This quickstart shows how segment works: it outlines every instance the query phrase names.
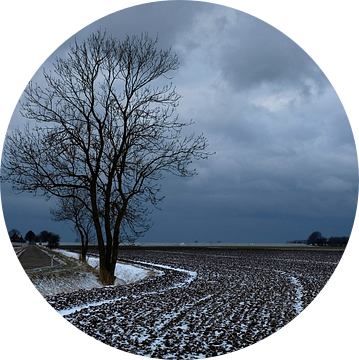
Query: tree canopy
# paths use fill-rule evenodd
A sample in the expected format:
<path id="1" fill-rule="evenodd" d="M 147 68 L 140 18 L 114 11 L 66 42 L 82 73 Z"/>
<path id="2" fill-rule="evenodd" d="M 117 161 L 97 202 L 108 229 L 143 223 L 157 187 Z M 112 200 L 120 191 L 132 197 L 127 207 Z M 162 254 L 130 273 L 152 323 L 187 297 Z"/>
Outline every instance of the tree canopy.
<path id="1" fill-rule="evenodd" d="M 36 236 L 34 232 L 31 230 L 30 230 L 26 233 L 25 238 L 25 240 L 29 242 L 30 243 L 34 241 Z"/>
<path id="2" fill-rule="evenodd" d="M 203 135 L 181 136 L 182 129 L 190 125 L 192 121 L 180 122 L 178 116 L 174 114 L 181 98 L 170 80 L 173 73 L 179 66 L 178 57 L 169 49 L 157 49 L 157 39 L 152 39 L 146 34 L 131 37 L 127 35 L 122 42 L 99 31 L 80 43 L 75 42 L 66 57 L 56 59 L 52 71 L 43 70 L 44 87 L 31 82 L 27 85 L 21 104 L 21 115 L 30 120 L 34 120 L 35 124 L 28 123 L 23 130 L 17 129 L 7 136 L 4 146 L 3 167 L 4 180 L 10 180 L 14 189 L 62 199 L 75 199 L 88 213 L 95 229 L 100 255 L 100 280 L 104 283 L 113 283 L 119 243 L 124 239 L 123 235 L 135 237 L 149 229 L 149 204 L 156 206 L 162 198 L 159 194 L 161 189 L 159 182 L 164 171 L 183 177 L 195 175 L 197 170 L 190 168 L 191 161 L 207 158 L 209 154 L 206 150 L 208 143 Z"/>

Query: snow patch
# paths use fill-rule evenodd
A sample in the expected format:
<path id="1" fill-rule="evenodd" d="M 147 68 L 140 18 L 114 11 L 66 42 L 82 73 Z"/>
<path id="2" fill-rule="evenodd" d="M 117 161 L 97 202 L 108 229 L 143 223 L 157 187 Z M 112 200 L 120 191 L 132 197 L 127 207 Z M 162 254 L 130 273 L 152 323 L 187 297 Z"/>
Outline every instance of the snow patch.
<path id="1" fill-rule="evenodd" d="M 37 290 L 44 296 L 49 296 L 63 293 L 67 293 L 82 289 L 87 290 L 104 287 L 98 280 L 98 276 L 88 271 L 81 270 L 81 268 L 76 269 L 71 276 L 62 275 L 61 269 L 54 268 L 53 269 L 52 275 L 45 278 L 41 277 L 41 271 L 39 274 L 40 276 L 33 276 L 32 281 Z M 129 284 L 140 280 L 150 275 L 150 270 L 140 266 L 121 263 L 117 263 L 115 271 L 116 280 L 115 285 Z M 54 251 L 70 258 L 78 260 L 80 254 L 64 250 L 56 249 Z M 91 255 L 88 259 L 88 264 L 95 269 L 99 269 L 99 259 Z M 63 263 L 60 259 L 56 259 L 60 262 Z"/>
<path id="2" fill-rule="evenodd" d="M 303 287 L 299 280 L 296 277 L 292 276 L 290 278 L 292 285 L 293 283 L 296 287 L 296 295 L 297 297 L 295 307 L 296 311 L 298 315 L 303 311 L 303 305 L 302 301 L 303 293 Z"/>
<path id="3" fill-rule="evenodd" d="M 115 284 L 126 284 L 134 282 L 143 279 L 149 275 L 149 270 L 141 267 L 128 264 L 118 263 L 116 264 L 115 273 L 116 279 Z M 99 258 L 92 256 L 88 256 L 87 261 L 88 265 L 98 270 L 99 268 Z M 55 250 L 58 252 L 68 257 L 78 259 L 79 257 L 80 254 L 64 250 Z"/>
<path id="4" fill-rule="evenodd" d="M 169 286 L 161 291 L 145 292 L 149 295 L 167 291 L 176 288 L 182 287 L 191 283 L 197 276 L 197 272 L 179 268 L 176 268 L 165 265 L 147 262 L 133 261 L 144 266 L 154 266 L 160 268 L 172 270 L 185 273 L 190 276 L 182 282 L 177 283 L 173 286 Z M 86 308 L 96 307 L 100 305 L 105 304 L 117 302 L 128 297 L 122 297 L 114 299 L 91 303 L 85 304 L 81 306 L 71 308 L 58 311 L 62 316 L 66 316 Z M 135 269 L 145 270 L 147 276 L 149 271 L 132 265 L 117 264 L 120 266 L 116 270 L 115 274 L 120 274 L 124 275 L 128 269 L 123 270 L 123 266 L 130 266 Z M 142 271 L 130 269 L 132 270 L 129 271 L 130 277 L 125 279 L 132 279 L 143 275 Z M 87 263 L 91 264 L 96 265 L 95 259 L 99 260 L 94 257 Z M 212 296 L 211 295 L 199 300 L 199 302 L 203 301 Z M 126 282 L 128 283 L 132 281 Z M 133 273 L 130 272 L 133 271 Z"/>

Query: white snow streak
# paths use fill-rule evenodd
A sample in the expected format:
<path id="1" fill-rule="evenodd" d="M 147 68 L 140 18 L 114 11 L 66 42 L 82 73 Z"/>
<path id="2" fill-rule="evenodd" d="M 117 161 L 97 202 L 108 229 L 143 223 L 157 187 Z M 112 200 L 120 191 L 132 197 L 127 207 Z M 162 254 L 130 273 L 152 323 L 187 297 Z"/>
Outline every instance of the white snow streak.
<path id="1" fill-rule="evenodd" d="M 116 277 L 122 278 L 125 283 L 129 283 L 141 279 L 148 275 L 148 270 L 136 267 L 136 266 L 121 264 L 117 264 L 115 273 Z M 189 275 L 183 282 L 175 284 L 175 285 L 159 291 L 156 293 L 167 291 L 175 288 L 182 287 L 191 283 L 197 277 L 197 272 L 179 268 L 176 268 L 165 265 L 148 262 L 135 261 L 131 261 L 143 266 L 154 266 L 156 267 L 185 273 Z M 296 287 L 296 297 L 294 307 L 297 313 L 300 314 L 303 310 L 303 304 L 302 300 L 303 292 L 303 286 L 297 278 L 282 271 L 277 271 L 289 278 L 291 283 Z M 109 300 L 86 304 L 76 307 L 58 311 L 63 316 L 68 315 L 86 308 L 95 307 L 99 306 L 105 303 L 111 303 L 120 301 L 126 297 L 122 297 Z M 98 266 L 98 258 L 90 257 L 88 260 L 89 265 L 94 267 Z M 78 254 L 68 252 L 68 251 L 60 250 L 65 255 L 71 257 L 78 256 Z M 131 275 L 131 270 L 134 271 Z M 151 295 L 151 292 L 147 294 Z"/>
<path id="2" fill-rule="evenodd" d="M 286 272 L 278 270 L 275 271 L 289 278 L 291 283 L 296 287 L 296 296 L 295 303 L 294 307 L 297 313 L 298 316 L 304 308 L 303 307 L 302 296 L 303 298 L 303 287 L 301 283 L 295 276 L 291 275 L 290 275 Z"/>
<path id="3" fill-rule="evenodd" d="M 128 264 L 116 263 L 115 273 L 116 279 L 115 284 L 122 284 L 126 283 L 126 284 L 134 282 L 142 279 L 149 275 L 148 270 L 140 267 Z M 87 258 L 87 264 L 96 269 L 99 269 L 99 258 L 91 256 Z M 72 252 L 64 250 L 58 250 L 56 251 L 68 257 L 78 259 L 79 254 Z"/>
<path id="4" fill-rule="evenodd" d="M 176 288 L 185 286 L 192 282 L 197 275 L 197 272 L 178 268 L 174 268 L 169 266 L 159 264 L 144 262 L 135 261 L 135 262 L 144 266 L 155 266 L 161 268 L 182 272 L 186 273 L 190 276 L 184 282 L 178 283 L 171 287 L 169 287 L 160 291 L 146 292 L 148 294 L 152 294 L 167 291 Z M 95 307 L 99 306 L 105 303 L 111 303 L 119 301 L 127 297 L 122 297 L 109 300 L 103 300 L 103 301 L 86 304 L 80 306 L 62 310 L 58 310 L 59 314 L 63 316 L 68 315 L 86 308 Z"/>
<path id="5" fill-rule="evenodd" d="M 295 306 L 294 306 L 296 310 L 298 315 L 303 311 L 303 301 L 302 303 L 303 289 L 302 285 L 300 282 L 296 277 L 292 276 L 290 276 L 291 283 L 295 285 L 296 287 L 296 293 L 297 297 Z"/>

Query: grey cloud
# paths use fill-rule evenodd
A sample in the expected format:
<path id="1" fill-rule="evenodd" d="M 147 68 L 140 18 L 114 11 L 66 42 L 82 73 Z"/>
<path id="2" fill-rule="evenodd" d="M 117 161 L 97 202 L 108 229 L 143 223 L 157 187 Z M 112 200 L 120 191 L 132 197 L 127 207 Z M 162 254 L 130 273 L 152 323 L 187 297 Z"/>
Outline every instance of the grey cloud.
<path id="1" fill-rule="evenodd" d="M 159 46 L 170 47 L 180 56 L 181 65 L 173 80 L 179 93 L 183 95 L 178 111 L 181 121 L 193 119 L 196 123 L 187 130 L 208 136 L 211 151 L 217 152 L 206 161 L 192 164 L 199 172 L 198 176 L 188 179 L 166 176 L 163 182 L 163 194 L 167 197 L 161 205 L 163 212 L 153 212 L 154 225 L 143 241 L 166 241 L 284 241 L 308 237 L 313 230 L 320 230 L 325 236 L 338 235 L 349 235 L 355 215 L 358 186 L 357 156 L 353 136 L 348 119 L 337 95 L 320 69 L 304 51 L 278 30 L 247 14 L 220 6 L 197 2 L 176 1 L 145 4 L 114 13 L 92 24 L 75 36 L 81 40 L 100 26 L 115 37 L 147 31 L 152 36 L 159 35 Z M 30 220 L 31 197 L 14 196 L 7 187 L 1 186 L 5 217 L 11 228 L 17 215 Z M 63 56 L 72 38 L 66 42 L 44 64 L 49 66 L 56 55 Z M 38 212 L 45 218 L 49 204 L 40 199 L 35 206 L 46 210 Z M 17 126 L 22 119 L 15 113 L 10 127 Z"/>
<path id="2" fill-rule="evenodd" d="M 92 33 L 100 29 L 119 39 L 123 39 L 127 34 L 131 36 L 147 32 L 152 38 L 159 37 L 158 46 L 166 48 L 172 46 L 177 35 L 183 29 L 191 28 L 196 15 L 199 12 L 208 7 L 206 3 L 199 2 L 175 1 L 161 1 L 157 2 L 152 2 L 127 8 L 108 15 L 90 24 L 68 39 L 56 49 L 54 53 L 50 55 L 40 67 L 37 75 L 40 75 L 43 67 L 50 69 L 56 57 L 63 57 L 67 55 L 70 45 L 76 41 L 80 42 L 86 39 Z M 41 76 L 34 77 L 40 79 Z"/>
<path id="3" fill-rule="evenodd" d="M 235 90 L 252 89 L 264 84 L 271 84 L 275 87 L 292 87 L 296 88 L 300 85 L 300 90 L 303 95 L 309 95 L 311 86 L 315 85 L 320 89 L 328 85 L 326 78 L 319 68 L 302 49 L 289 38 L 273 27 L 259 20 L 238 12 L 237 23 L 238 21 L 237 29 L 233 29 L 229 36 L 239 39 L 222 47 L 220 61 L 222 65 L 223 74 Z"/>
<path id="4" fill-rule="evenodd" d="M 148 32 L 150 36 L 154 37 L 159 36 L 159 45 L 163 47 L 168 47 L 173 45 L 174 36 L 183 29 L 191 28 L 193 22 L 197 13 L 202 11 L 207 7 L 207 3 L 197 2 L 191 2 L 190 4 L 186 1 L 161 1 L 159 2 L 153 2 L 131 7 L 109 15 L 91 24 L 87 27 L 83 29 L 82 34 L 77 35 L 83 36 L 97 30 L 100 26 L 103 30 L 105 29 L 110 34 L 121 39 L 127 34 L 132 35 L 138 35 L 144 32 Z"/>

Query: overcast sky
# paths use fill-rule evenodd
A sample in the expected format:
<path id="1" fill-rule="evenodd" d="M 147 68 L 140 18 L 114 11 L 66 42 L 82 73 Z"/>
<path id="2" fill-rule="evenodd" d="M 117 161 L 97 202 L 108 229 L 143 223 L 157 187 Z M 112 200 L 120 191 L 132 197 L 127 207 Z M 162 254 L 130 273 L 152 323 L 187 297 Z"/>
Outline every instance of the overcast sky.
<path id="1" fill-rule="evenodd" d="M 236 10 L 208 3 L 177 1 L 145 4 L 117 12 L 92 24 L 76 35 L 76 39 L 83 39 L 100 27 L 115 37 L 123 38 L 125 34 L 134 35 L 146 32 L 153 37 L 159 36 L 159 47 L 170 47 L 179 56 L 180 68 L 174 75 L 173 81 L 182 97 L 178 111 L 181 121 L 195 120 L 192 131 L 198 134 L 203 132 L 209 141 L 209 151 L 217 152 L 207 160 L 195 164 L 200 175 L 186 180 L 168 175 L 162 183 L 165 199 L 161 205 L 162 211 L 153 211 L 154 227 L 139 241 L 144 242 L 282 242 L 298 239 L 305 239 L 314 231 L 320 231 L 325 236 L 349 236 L 352 228 L 357 204 L 358 186 L 357 157 L 353 135 L 344 108 L 326 76 L 305 52 L 281 32 L 254 17 Z M 8 184 L 1 185 L 4 216 L 8 229 L 18 228 L 24 236 L 29 229 L 37 233 L 46 229 L 60 234 L 62 241 L 73 241 L 75 237 L 68 226 L 51 221 L 49 207 L 56 204 L 27 194 L 15 195 Z M 67 41 L 41 66 L 50 69 L 55 56 L 66 56 L 72 38 Z M 23 125 L 24 121 L 16 109 L 8 129 Z M 41 84 L 41 76 L 37 73 L 33 79 Z"/>

